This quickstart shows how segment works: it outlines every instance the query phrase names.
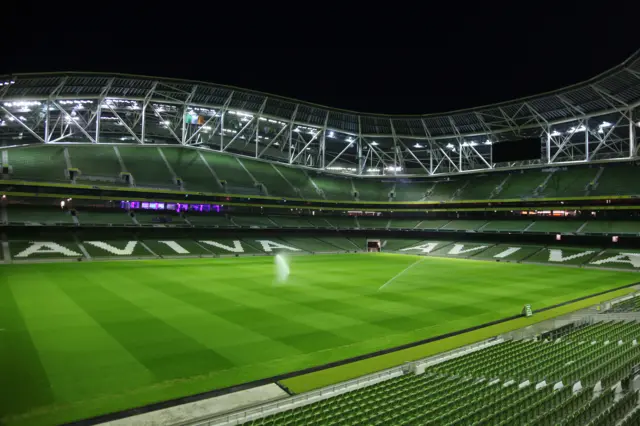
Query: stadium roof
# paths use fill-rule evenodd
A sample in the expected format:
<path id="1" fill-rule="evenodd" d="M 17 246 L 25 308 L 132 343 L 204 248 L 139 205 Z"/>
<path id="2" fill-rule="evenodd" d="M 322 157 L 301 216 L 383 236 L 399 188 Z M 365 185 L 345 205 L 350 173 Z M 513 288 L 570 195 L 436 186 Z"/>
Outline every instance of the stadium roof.
<path id="1" fill-rule="evenodd" d="M 106 73 L 66 72 L 15 74 L 0 79 L 0 143 L 7 145 L 31 143 L 104 143 L 177 144 L 195 146 L 277 162 L 345 173 L 377 173 L 385 175 L 432 175 L 602 160 L 628 160 L 640 157 L 640 143 L 636 140 L 640 102 L 640 50 L 621 64 L 587 81 L 543 94 L 475 108 L 425 115 L 389 115 L 362 113 L 323 106 L 275 95 L 228 86 L 195 81 Z M 491 145 L 496 142 L 540 137 L 542 145 L 541 157 L 520 162 L 494 163 Z"/>
<path id="2" fill-rule="evenodd" d="M 229 108 L 308 125 L 317 126 L 352 135 L 425 138 L 447 137 L 499 131 L 507 128 L 536 126 L 543 122 L 555 122 L 574 119 L 588 115 L 634 107 L 640 102 L 640 50 L 622 64 L 591 79 L 571 86 L 542 94 L 481 107 L 424 115 L 398 115 L 366 114 L 308 103 L 275 95 L 233 87 L 202 82 L 121 74 L 111 74 L 76 72 L 36 73 L 18 74 L 4 78 L 8 84 L 0 88 L 0 97 L 3 101 L 21 99 L 42 99 L 54 96 L 58 99 L 73 98 L 119 97 L 142 100 L 150 96 L 155 100 L 163 102 Z"/>

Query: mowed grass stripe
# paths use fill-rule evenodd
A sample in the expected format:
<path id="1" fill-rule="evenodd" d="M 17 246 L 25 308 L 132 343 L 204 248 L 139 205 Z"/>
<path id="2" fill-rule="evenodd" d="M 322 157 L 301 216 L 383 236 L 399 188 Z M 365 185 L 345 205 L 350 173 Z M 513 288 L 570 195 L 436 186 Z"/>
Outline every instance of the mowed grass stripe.
<path id="1" fill-rule="evenodd" d="M 385 328 L 390 332 L 425 326 L 444 319 L 427 316 L 429 309 L 421 299 L 409 296 L 393 297 L 389 298 L 378 291 L 379 286 L 397 273 L 396 268 L 404 268 L 407 263 L 414 263 L 414 259 L 408 261 L 403 257 L 396 256 L 380 266 L 369 268 L 365 271 L 358 271 L 358 279 L 344 284 L 345 278 L 353 274 L 353 259 L 348 262 L 336 262 L 342 265 L 339 269 L 333 265 L 328 270 L 324 268 L 320 269 L 315 264 L 304 265 L 303 261 L 310 258 L 296 258 L 292 264 L 292 275 L 289 281 L 275 290 L 276 297 L 318 310 L 332 311 L 359 321 Z M 263 293 L 274 294 L 274 288 L 260 288 L 255 291 Z M 368 335 L 360 335 L 360 341 L 368 337 Z M 354 332 L 362 332 L 354 328 Z M 396 259 L 401 261 L 396 263 Z"/>
<path id="2" fill-rule="evenodd" d="M 294 303 L 283 304 L 281 299 L 271 296 L 261 295 L 257 297 L 255 292 L 244 290 L 235 282 L 228 283 L 216 283 L 215 287 L 220 291 L 219 295 L 208 292 L 211 286 L 203 283 L 189 282 L 188 286 L 208 293 L 208 301 L 217 304 L 237 304 L 237 310 L 225 312 L 225 317 L 239 325 L 251 330 L 268 336 L 272 339 L 285 344 L 305 353 L 354 343 L 356 341 L 341 334 L 341 328 L 355 323 L 355 321 L 335 314 L 331 312 L 323 312 L 306 308 Z"/>
<path id="3" fill-rule="evenodd" d="M 55 398 L 51 390 L 50 384 L 40 358 L 40 354 L 34 344 L 20 308 L 17 303 L 9 283 L 11 275 L 0 274 L 0 382 L 0 416 L 24 412 L 35 406 L 41 406 L 55 402 Z"/>
<path id="4" fill-rule="evenodd" d="M 363 257 L 350 258 L 346 256 L 326 267 L 324 262 L 310 257 L 294 258 L 291 266 L 292 274 L 283 288 L 289 291 L 284 296 L 303 303 L 321 300 L 335 300 L 339 302 L 351 304 L 351 310 L 356 312 L 361 308 L 379 311 L 379 315 L 410 315 L 423 313 L 425 309 L 424 302 L 407 297 L 396 300 L 387 298 L 378 291 L 383 284 L 409 265 L 415 262 L 415 258 L 407 256 L 384 256 L 381 262 L 369 265 L 364 269 L 357 268 L 357 262 L 361 261 Z"/>
<path id="5" fill-rule="evenodd" d="M 112 290 L 103 285 L 107 272 L 91 276 L 81 282 L 70 283 L 64 286 L 64 291 L 115 339 L 159 380 L 177 379 L 206 373 L 218 369 L 231 367 L 233 363 L 180 331 L 133 304 L 117 291 Z M 136 291 L 131 287 L 127 292 Z"/>
<path id="6" fill-rule="evenodd" d="M 577 298 L 620 286 L 633 281 L 635 276 L 606 270 L 590 270 L 579 268 L 569 268 L 508 263 L 494 264 L 490 262 L 449 258 L 431 258 L 430 261 L 416 267 L 387 287 L 384 291 L 397 293 L 402 297 L 412 293 L 423 276 L 428 275 L 428 281 L 423 280 L 421 291 L 426 287 L 435 291 L 429 291 L 429 297 L 439 298 L 445 306 L 448 299 L 461 306 L 476 305 L 479 300 L 493 306 L 488 307 L 493 311 L 508 313 L 513 303 L 533 303 L 537 309 L 556 304 L 566 300 L 568 291 Z M 464 267 L 464 273 L 451 278 L 452 268 Z M 478 283 L 487 283 L 495 281 L 492 285 L 478 285 Z M 634 280 L 640 280 L 640 275 L 636 275 Z M 455 285 L 452 289 L 452 280 Z"/>
<path id="7" fill-rule="evenodd" d="M 285 357 L 298 352 L 294 347 L 283 344 L 279 344 L 268 336 L 256 332 L 230 320 L 226 314 L 221 315 L 216 308 L 220 306 L 220 300 L 212 298 L 207 292 L 194 289 L 182 284 L 183 280 L 173 278 L 167 282 L 159 284 L 154 274 L 158 271 L 153 271 L 148 279 L 135 284 L 142 288 L 136 289 L 137 297 L 130 298 L 131 302 L 210 348 L 228 359 L 233 359 L 234 366 L 244 365 L 255 361 L 257 352 L 265 360 Z"/>
<path id="8" fill-rule="evenodd" d="M 48 275 L 41 274 L 38 278 L 40 282 L 36 287 L 28 283 L 12 280 L 11 287 L 29 332 L 38 351 L 57 402 L 71 402 L 83 399 L 87 393 L 102 393 L 116 391 L 124 386 L 135 387 L 152 384 L 153 376 L 115 340 L 111 338 L 98 323 L 72 300 Z M 119 377 L 122 371 L 128 371 L 125 377 Z"/>
<path id="9" fill-rule="evenodd" d="M 357 279 L 348 279 L 354 276 L 354 260 L 346 257 L 337 262 L 338 268 L 334 263 L 328 268 L 324 268 L 322 263 L 312 263 L 310 257 L 293 259 L 290 281 L 281 286 L 282 290 L 277 292 L 276 296 L 314 309 L 332 311 L 359 321 L 368 323 L 388 330 L 387 333 L 414 327 L 423 326 L 425 322 L 430 323 L 427 313 L 428 309 L 422 301 L 409 298 L 401 298 L 401 300 L 390 300 L 381 295 L 378 288 L 399 271 L 416 260 L 398 256 L 385 258 L 387 261 L 362 270 L 357 270 Z M 370 336 L 358 334 L 363 330 L 353 329 L 359 336 L 359 342 Z M 272 290 L 258 289 L 263 292 Z M 305 265 L 305 260 L 310 263 Z"/>
<path id="10" fill-rule="evenodd" d="M 317 300 L 305 302 L 296 302 L 302 305 L 318 310 L 332 310 L 341 315 L 356 319 L 362 322 L 381 327 L 391 333 L 400 330 L 406 330 L 407 327 L 417 327 L 422 326 L 427 319 L 424 314 L 424 310 L 414 314 L 405 314 L 400 310 L 395 309 L 393 310 L 381 308 L 382 304 L 371 297 L 365 296 L 360 297 L 352 295 L 350 297 L 341 299 L 334 296 L 341 293 L 327 289 L 323 289 L 324 291 L 315 292 Z M 367 334 L 361 335 L 361 339 L 375 337 L 378 333 L 375 329 L 371 329 L 371 335 Z M 303 291 L 299 289 L 292 289 L 292 291 Z M 292 296 L 282 296 L 290 299 Z M 375 306 L 368 302 L 376 303 Z M 359 330 L 360 333 L 367 330 Z"/>
<path id="11" fill-rule="evenodd" d="M 433 321 L 428 325 L 432 327 L 444 326 L 448 323 L 467 319 L 472 317 L 479 322 L 489 321 L 518 313 L 518 307 L 522 301 L 530 300 L 502 290 L 501 295 L 508 294 L 508 303 L 498 303 L 490 294 L 486 294 L 482 289 L 488 286 L 479 286 L 478 281 L 483 281 L 492 277 L 483 276 L 482 272 L 487 265 L 458 259 L 442 258 L 435 259 L 429 258 L 399 277 L 392 283 L 379 292 L 378 297 L 395 300 L 399 302 L 409 300 L 429 308 L 425 315 Z M 458 276 L 451 273 L 461 262 L 465 262 L 465 274 Z"/>

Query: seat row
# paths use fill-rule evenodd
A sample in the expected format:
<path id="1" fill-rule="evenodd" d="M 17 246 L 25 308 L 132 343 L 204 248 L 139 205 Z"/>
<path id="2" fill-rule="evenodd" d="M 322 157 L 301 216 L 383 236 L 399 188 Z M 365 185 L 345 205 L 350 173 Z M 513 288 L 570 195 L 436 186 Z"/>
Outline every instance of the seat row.
<path id="1" fill-rule="evenodd" d="M 470 425 L 561 425 L 613 424 L 625 418 L 638 403 L 638 394 L 625 387 L 621 396 L 612 390 L 613 385 L 630 376 L 632 367 L 640 363 L 640 346 L 633 341 L 640 340 L 640 324 L 633 322 L 611 321 L 566 328 L 552 339 L 512 340 L 429 367 L 422 375 L 409 374 L 367 387 L 362 388 L 305 406 L 248 422 L 252 425 Z M 593 392 L 599 382 L 603 392 Z"/>

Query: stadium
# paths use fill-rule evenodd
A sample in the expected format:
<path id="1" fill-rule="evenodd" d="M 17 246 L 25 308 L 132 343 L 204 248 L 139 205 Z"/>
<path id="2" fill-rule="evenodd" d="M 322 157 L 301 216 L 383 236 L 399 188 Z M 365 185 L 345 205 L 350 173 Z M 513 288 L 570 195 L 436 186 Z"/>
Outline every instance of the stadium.
<path id="1" fill-rule="evenodd" d="M 0 78 L 1 229 L 0 308 L 0 425 L 300 425 L 304 424 L 451 425 L 630 425 L 639 423 L 640 345 L 640 55 L 639 51 L 623 63 L 592 79 L 552 92 L 478 108 L 416 116 L 363 114 L 212 83 L 131 75 L 68 72 L 5 75 Z"/>

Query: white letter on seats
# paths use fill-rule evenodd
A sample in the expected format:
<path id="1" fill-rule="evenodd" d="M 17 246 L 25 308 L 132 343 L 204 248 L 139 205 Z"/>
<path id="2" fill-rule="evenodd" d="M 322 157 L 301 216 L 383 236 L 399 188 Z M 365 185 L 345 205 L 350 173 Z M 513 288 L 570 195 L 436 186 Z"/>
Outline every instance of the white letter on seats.
<path id="1" fill-rule="evenodd" d="M 115 255 L 122 256 L 132 255 L 135 248 L 136 248 L 138 241 L 128 241 L 125 247 L 122 249 L 112 246 L 112 245 L 102 241 L 85 241 L 85 243 L 90 244 L 107 252 Z"/>
<path id="2" fill-rule="evenodd" d="M 589 263 L 596 265 L 600 265 L 608 263 L 624 263 L 631 264 L 635 268 L 640 268 L 640 253 L 619 253 L 619 254 L 611 257 Z"/>
<path id="3" fill-rule="evenodd" d="M 165 244 L 177 253 L 180 254 L 190 254 L 190 252 L 188 251 L 175 241 L 158 241 L 158 243 Z"/>
<path id="4" fill-rule="evenodd" d="M 590 254 L 594 253 L 594 251 L 587 251 L 578 253 L 564 257 L 561 249 L 549 249 L 549 262 L 565 262 L 574 259 L 586 256 Z"/>
<path id="5" fill-rule="evenodd" d="M 257 242 L 261 244 L 264 251 L 266 252 L 270 252 L 274 249 L 280 248 L 281 249 L 285 249 L 293 251 L 300 251 L 299 249 L 292 247 L 279 243 L 268 240 L 256 240 Z"/>
<path id="6" fill-rule="evenodd" d="M 521 247 L 510 247 L 505 250 L 504 251 L 493 256 L 495 258 L 504 258 L 509 256 L 514 253 L 515 253 L 521 249 Z"/>
<path id="7" fill-rule="evenodd" d="M 28 257 L 34 254 L 48 254 L 59 253 L 65 256 L 74 257 L 78 257 L 82 255 L 75 252 L 57 243 L 53 242 L 31 242 L 31 246 L 28 247 L 13 257 L 18 258 L 23 258 Z"/>
<path id="8" fill-rule="evenodd" d="M 237 253 L 244 253 L 244 249 L 241 244 L 240 240 L 233 240 L 234 246 L 229 246 L 213 241 L 205 240 L 201 240 L 198 242 L 202 243 L 215 247 L 223 249 L 230 252 Z"/>
<path id="9" fill-rule="evenodd" d="M 406 248 L 401 249 L 400 251 L 419 250 L 424 253 L 429 253 L 435 249 L 438 243 L 432 243 L 427 243 L 412 247 Z"/>
<path id="10" fill-rule="evenodd" d="M 481 246 L 473 247 L 465 250 L 463 244 L 455 244 L 453 248 L 450 250 L 448 254 L 463 254 L 482 249 L 489 247 L 485 245 Z"/>

